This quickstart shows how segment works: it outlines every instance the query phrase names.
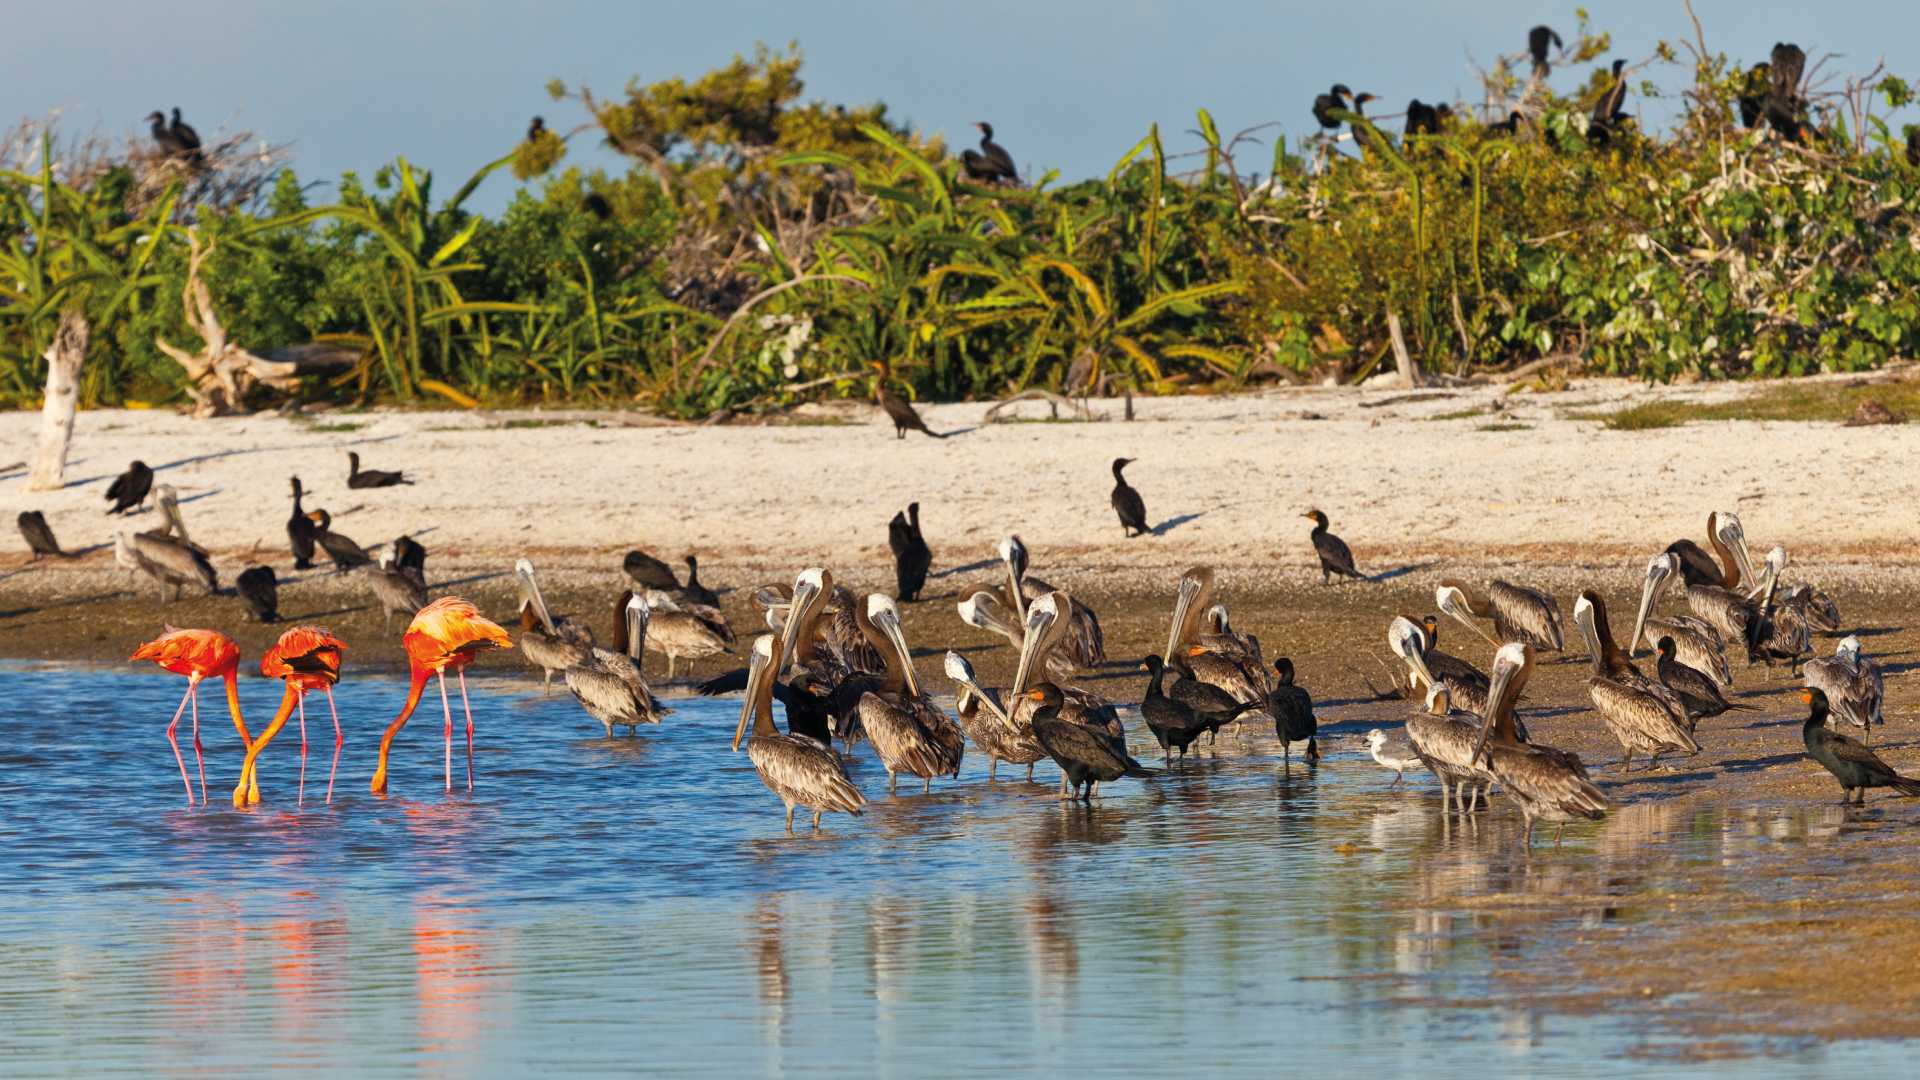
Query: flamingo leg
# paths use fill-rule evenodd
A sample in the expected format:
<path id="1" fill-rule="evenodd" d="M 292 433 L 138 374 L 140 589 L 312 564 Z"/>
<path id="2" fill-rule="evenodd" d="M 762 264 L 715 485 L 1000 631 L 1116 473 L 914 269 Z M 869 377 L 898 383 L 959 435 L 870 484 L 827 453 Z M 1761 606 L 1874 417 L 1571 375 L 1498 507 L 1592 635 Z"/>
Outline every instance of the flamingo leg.
<path id="1" fill-rule="evenodd" d="M 473 788 L 473 737 L 474 727 L 464 679 L 464 667 L 458 673 L 459 681 L 463 702 L 463 711 L 466 723 L 467 777 L 467 787 L 470 792 Z"/>
<path id="2" fill-rule="evenodd" d="M 439 687 L 443 702 L 443 711 L 445 718 L 443 731 L 444 745 L 444 764 L 445 790 L 451 793 L 451 740 L 453 725 L 450 709 L 450 704 L 446 688 L 443 668 L 438 674 Z"/>
<path id="3" fill-rule="evenodd" d="M 178 722 L 185 711 L 192 692 L 192 683 L 183 695 L 175 714 L 167 728 L 167 737 L 178 762 L 190 807 L 194 804 L 194 792 L 192 782 L 184 766 L 184 760 L 177 742 L 176 734 Z"/>
<path id="4" fill-rule="evenodd" d="M 297 707 L 298 711 L 301 739 L 301 761 L 297 792 L 297 807 L 304 804 L 304 781 L 308 752 L 308 741 L 305 727 L 304 708 L 305 690 L 299 696 Z"/>
<path id="5" fill-rule="evenodd" d="M 334 758 L 330 770 L 327 797 L 326 801 L 330 806 L 335 777 L 344 741 L 344 737 L 338 720 L 330 685 L 326 691 L 330 711 L 336 731 L 336 745 Z"/>
<path id="6" fill-rule="evenodd" d="M 202 806 L 206 804 L 203 752 L 202 744 L 198 732 L 197 688 L 201 679 L 197 674 L 189 677 L 189 693 L 192 704 L 192 742 L 196 755 L 196 764 L 199 775 Z"/>

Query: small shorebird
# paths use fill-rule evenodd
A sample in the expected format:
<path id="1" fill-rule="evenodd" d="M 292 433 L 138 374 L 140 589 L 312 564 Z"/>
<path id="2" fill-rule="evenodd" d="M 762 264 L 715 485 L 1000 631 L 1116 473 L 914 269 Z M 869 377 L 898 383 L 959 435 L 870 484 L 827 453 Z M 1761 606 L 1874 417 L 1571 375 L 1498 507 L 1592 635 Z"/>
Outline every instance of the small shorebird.
<path id="1" fill-rule="evenodd" d="M 1396 773 L 1396 779 L 1391 786 L 1396 786 L 1403 781 L 1405 771 L 1419 767 L 1422 763 L 1407 738 L 1390 738 L 1384 730 L 1376 728 L 1369 731 L 1367 737 L 1370 755 L 1381 766 Z"/>

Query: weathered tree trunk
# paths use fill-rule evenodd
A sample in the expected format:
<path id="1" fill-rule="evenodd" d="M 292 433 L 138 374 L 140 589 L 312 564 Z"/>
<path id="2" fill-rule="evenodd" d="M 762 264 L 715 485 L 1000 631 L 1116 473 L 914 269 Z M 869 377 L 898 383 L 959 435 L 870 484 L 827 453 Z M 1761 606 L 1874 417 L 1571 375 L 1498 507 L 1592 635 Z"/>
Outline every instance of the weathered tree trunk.
<path id="1" fill-rule="evenodd" d="M 1397 314 L 1389 309 L 1386 316 L 1392 348 L 1400 374 L 1407 388 L 1416 389 L 1423 385 L 1422 373 L 1414 363 L 1407 348 Z"/>
<path id="2" fill-rule="evenodd" d="M 47 352 L 48 370 L 39 443 L 28 486 L 33 491 L 59 490 L 64 484 L 64 471 L 77 410 L 78 378 L 88 345 L 89 329 L 85 316 L 74 310 L 64 312 L 53 342 Z"/>

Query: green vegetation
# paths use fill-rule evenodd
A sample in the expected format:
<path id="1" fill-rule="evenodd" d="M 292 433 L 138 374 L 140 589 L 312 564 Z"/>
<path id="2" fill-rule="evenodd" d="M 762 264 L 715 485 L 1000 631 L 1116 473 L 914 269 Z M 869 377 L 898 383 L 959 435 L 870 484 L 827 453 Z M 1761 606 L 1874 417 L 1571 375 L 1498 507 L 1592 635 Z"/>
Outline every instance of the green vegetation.
<path id="1" fill-rule="evenodd" d="M 1607 39 L 1582 29 L 1574 50 L 1590 77 L 1564 98 L 1527 90 L 1532 123 L 1511 139 L 1463 119 L 1440 134 L 1396 140 L 1368 126 L 1364 158 L 1277 137 L 1250 169 L 1250 137 L 1224 137 L 1202 109 L 1195 153 L 1175 156 L 1152 128 L 1102 176 L 1063 185 L 1050 172 L 1017 189 L 973 185 L 944 146 L 891 122 L 884 107 L 803 103 L 798 52 L 763 51 L 695 80 L 632 84 L 613 99 L 555 84 L 587 119 L 573 134 L 548 129 L 439 197 L 433 175 L 405 159 L 339 182 L 334 202 L 314 206 L 291 169 L 241 176 L 240 156 L 214 154 L 204 174 L 140 150 L 82 155 L 39 132 L 38 171 L 0 171 L 0 402 L 31 407 L 42 389 L 45 349 L 63 307 L 82 307 L 95 327 L 82 390 L 85 405 L 177 402 L 183 373 L 153 342 L 194 343 L 182 313 L 189 227 L 213 247 L 204 275 L 230 339 L 259 354 L 312 340 L 346 347 L 358 362 L 302 386 L 304 398 L 349 403 L 637 405 L 684 418 L 870 393 L 876 377 L 919 399 L 997 398 L 1019 391 L 1166 393 L 1304 374 L 1357 378 L 1384 361 L 1391 312 L 1423 367 L 1449 373 L 1502 369 L 1556 354 L 1578 354 L 1590 370 L 1664 380 L 1872 369 L 1920 344 L 1920 171 L 1885 118 L 1910 103 L 1905 82 L 1879 75 L 1822 106 L 1806 146 L 1736 126 L 1734 103 L 1747 78 L 1741 62 L 1662 47 L 1658 61 L 1680 77 L 1684 114 L 1669 133 L 1624 132 L 1598 147 L 1585 138 L 1587 113 L 1607 85 Z M 569 139 L 604 140 L 633 161 L 621 176 L 565 167 Z M 504 211 L 489 218 L 466 209 L 474 191 L 502 171 L 525 181 Z M 1609 427 L 1655 426 L 1703 417 L 1684 406 L 1613 414 Z M 1500 68 L 1491 89 L 1520 96 Z"/>
<path id="2" fill-rule="evenodd" d="M 1864 402 L 1876 402 L 1902 418 L 1920 415 L 1920 381 L 1902 380 L 1878 382 L 1831 382 L 1778 384 L 1731 401 L 1708 403 L 1676 401 L 1651 402 L 1605 413 L 1568 413 L 1569 418 L 1601 420 L 1609 430 L 1641 430 L 1670 427 L 1692 422 L 1747 420 L 1842 422 L 1852 417 Z"/>

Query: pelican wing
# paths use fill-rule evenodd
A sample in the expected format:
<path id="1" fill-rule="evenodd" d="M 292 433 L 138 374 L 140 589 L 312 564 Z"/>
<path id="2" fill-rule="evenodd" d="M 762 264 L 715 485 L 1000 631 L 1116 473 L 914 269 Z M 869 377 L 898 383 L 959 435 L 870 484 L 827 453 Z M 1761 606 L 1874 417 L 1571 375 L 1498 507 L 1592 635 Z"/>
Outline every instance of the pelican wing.
<path id="1" fill-rule="evenodd" d="M 566 685 L 574 697 L 591 716 L 607 725 L 633 725 L 644 721 L 640 704 L 631 687 L 613 673 L 597 666 L 582 665 L 567 668 L 565 672 Z"/>
<path id="2" fill-rule="evenodd" d="M 1702 621 L 1688 617 L 1677 617 L 1669 619 L 1649 619 L 1645 624 L 1648 638 L 1656 642 L 1663 636 L 1673 638 L 1676 646 L 1676 658 L 1685 665 L 1708 675 L 1720 686 L 1730 686 L 1732 682 L 1731 673 L 1718 633 Z"/>
<path id="3" fill-rule="evenodd" d="M 1699 746 L 1669 703 L 1643 689 L 1628 686 L 1610 679 L 1596 677 L 1589 680 L 1590 697 L 1606 725 L 1625 750 L 1649 753 L 1675 751 L 1691 754 L 1698 752 Z"/>
<path id="4" fill-rule="evenodd" d="M 1489 747 L 1489 767 L 1505 794 L 1516 802 L 1528 818 L 1565 819 L 1575 818 L 1598 819 L 1611 807 L 1608 798 L 1588 777 L 1586 770 L 1576 755 L 1545 746 L 1497 744 Z"/>
<path id="5" fill-rule="evenodd" d="M 1408 719 L 1404 727 L 1415 752 L 1425 766 L 1445 783 L 1454 784 L 1470 780 L 1483 783 L 1494 779 L 1493 774 L 1473 759 L 1474 748 L 1479 739 L 1479 725 L 1451 716 L 1443 717 L 1422 713 Z"/>
<path id="6" fill-rule="evenodd" d="M 1533 589 L 1496 580 L 1488 588 L 1487 599 L 1493 609 L 1496 632 L 1505 641 L 1523 641 L 1538 649 L 1563 650 L 1563 642 L 1559 609 L 1552 597 Z"/>
<path id="7" fill-rule="evenodd" d="M 866 799 L 848 777 L 838 756 L 817 742 L 802 735 L 753 736 L 747 743 L 747 754 L 766 786 L 785 801 L 822 811 L 836 811 L 858 816 L 866 804 Z"/>
<path id="8" fill-rule="evenodd" d="M 954 772 L 958 764 L 946 741 L 928 728 L 915 701 L 908 701 L 905 694 L 867 692 L 858 701 L 857 712 L 860 723 L 876 753 L 891 772 L 903 772 L 924 779 Z"/>

